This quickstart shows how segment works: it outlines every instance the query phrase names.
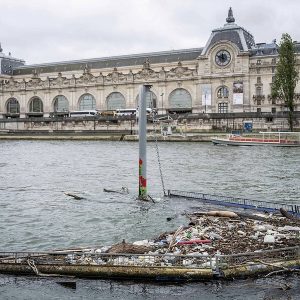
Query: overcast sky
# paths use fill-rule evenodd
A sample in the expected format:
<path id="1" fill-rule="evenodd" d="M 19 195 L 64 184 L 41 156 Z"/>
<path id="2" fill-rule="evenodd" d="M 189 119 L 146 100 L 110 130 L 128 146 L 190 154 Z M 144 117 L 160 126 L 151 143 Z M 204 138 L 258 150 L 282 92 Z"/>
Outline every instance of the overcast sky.
<path id="1" fill-rule="evenodd" d="M 200 47 L 205 45 L 213 29 L 223 26 L 230 6 L 232 7 L 236 23 L 246 29 L 253 34 L 256 42 L 271 42 L 275 37 L 279 43 L 282 33 L 288 32 L 294 40 L 300 40 L 300 0 L 294 0 L 192 0 L 47 0 L 0 0 L 1 8 L 0 26 L 1 30 L 0 39 L 4 53 L 12 52 L 12 56 L 24 59 L 29 64 L 101 57 L 107 56 L 138 53 Z"/>

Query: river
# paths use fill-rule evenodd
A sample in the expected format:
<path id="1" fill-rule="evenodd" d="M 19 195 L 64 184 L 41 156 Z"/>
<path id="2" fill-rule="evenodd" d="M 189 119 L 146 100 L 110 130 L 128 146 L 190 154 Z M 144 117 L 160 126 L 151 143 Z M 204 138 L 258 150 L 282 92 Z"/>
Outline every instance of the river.
<path id="1" fill-rule="evenodd" d="M 197 202 L 163 197 L 162 188 L 154 143 L 148 143 L 148 193 L 155 199 L 156 203 L 142 203 L 136 200 L 138 184 L 138 143 L 132 142 L 78 141 L 0 141 L 0 211 L 1 251 L 44 250 L 90 245 L 109 245 L 123 240 L 132 241 L 149 238 L 168 230 L 173 230 L 187 221 L 182 213 L 202 206 Z M 208 193 L 287 203 L 300 204 L 300 148 L 263 147 L 226 147 L 214 146 L 209 143 L 163 143 L 159 144 L 162 169 L 166 188 Z M 125 282 L 78 280 L 76 291 L 70 291 L 62 287 L 57 287 L 56 281 L 24 277 L 0 276 L 0 294 L 9 299 L 43 299 L 42 294 L 47 299 L 95 299 L 100 292 L 104 293 L 103 299 L 165 299 L 178 299 L 188 294 L 196 299 L 243 299 L 253 290 L 254 298 L 267 292 L 268 285 L 257 280 L 230 283 L 220 283 L 214 282 L 205 284 L 167 285 L 141 284 Z M 120 188 L 124 186 L 129 188 L 129 196 L 102 192 L 104 188 Z M 76 200 L 65 195 L 66 190 L 83 196 L 84 200 Z M 167 222 L 167 217 L 172 217 L 171 221 Z M 241 290 L 240 285 L 247 286 Z M 277 280 L 286 280 L 281 277 Z"/>

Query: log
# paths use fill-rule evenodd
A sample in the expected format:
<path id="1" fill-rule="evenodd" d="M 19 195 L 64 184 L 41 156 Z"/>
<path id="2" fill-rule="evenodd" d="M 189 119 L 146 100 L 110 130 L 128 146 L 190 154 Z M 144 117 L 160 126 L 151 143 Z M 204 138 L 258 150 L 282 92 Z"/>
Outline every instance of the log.
<path id="1" fill-rule="evenodd" d="M 280 208 L 280 212 L 282 215 L 283 216 L 288 219 L 292 220 L 292 221 L 300 224 L 300 219 L 289 213 L 285 210 L 282 208 Z"/>
<path id="2" fill-rule="evenodd" d="M 122 187 L 122 188 L 118 190 L 112 189 L 108 189 L 104 188 L 103 191 L 108 193 L 112 193 L 125 194 L 129 194 L 129 192 L 128 188 L 124 187 Z"/>
<path id="3" fill-rule="evenodd" d="M 77 200 L 81 200 L 86 198 L 77 195 L 69 192 L 65 192 L 64 194 L 68 196 L 72 197 Z"/>

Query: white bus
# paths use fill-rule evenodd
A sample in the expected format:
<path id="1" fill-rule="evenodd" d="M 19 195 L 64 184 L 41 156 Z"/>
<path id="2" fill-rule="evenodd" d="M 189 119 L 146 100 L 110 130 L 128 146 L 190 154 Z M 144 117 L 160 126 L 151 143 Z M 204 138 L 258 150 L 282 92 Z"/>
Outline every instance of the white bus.
<path id="1" fill-rule="evenodd" d="M 76 111 L 70 112 L 70 117 L 82 117 L 91 116 L 95 116 L 99 113 L 95 110 L 83 110 L 81 111 Z"/>
<path id="2" fill-rule="evenodd" d="M 138 108 L 136 109 L 117 109 L 116 112 L 116 116 L 137 116 L 138 118 Z M 154 109 L 150 108 L 146 108 L 147 114 L 147 115 L 154 114 L 155 114 L 156 111 Z"/>
<path id="3" fill-rule="evenodd" d="M 135 116 L 137 112 L 137 109 L 116 109 L 116 116 Z"/>

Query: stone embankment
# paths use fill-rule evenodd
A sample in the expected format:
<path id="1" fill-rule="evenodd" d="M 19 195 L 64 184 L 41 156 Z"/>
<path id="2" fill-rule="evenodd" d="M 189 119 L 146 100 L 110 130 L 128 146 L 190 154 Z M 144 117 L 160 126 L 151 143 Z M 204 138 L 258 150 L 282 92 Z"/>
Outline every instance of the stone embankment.
<path id="1" fill-rule="evenodd" d="M 130 132 L 123 132 L 89 131 L 63 131 L 59 132 L 43 131 L 22 131 L 14 132 L 4 131 L 0 131 L 0 140 L 88 140 L 111 141 L 124 141 L 133 142 L 138 141 L 138 134 L 130 134 Z M 225 134 L 207 133 L 192 133 L 181 135 L 182 134 L 163 135 L 159 134 L 155 135 L 150 133 L 147 137 L 147 139 L 149 142 L 157 140 L 167 142 L 210 142 L 212 138 L 216 136 L 224 135 Z"/>

